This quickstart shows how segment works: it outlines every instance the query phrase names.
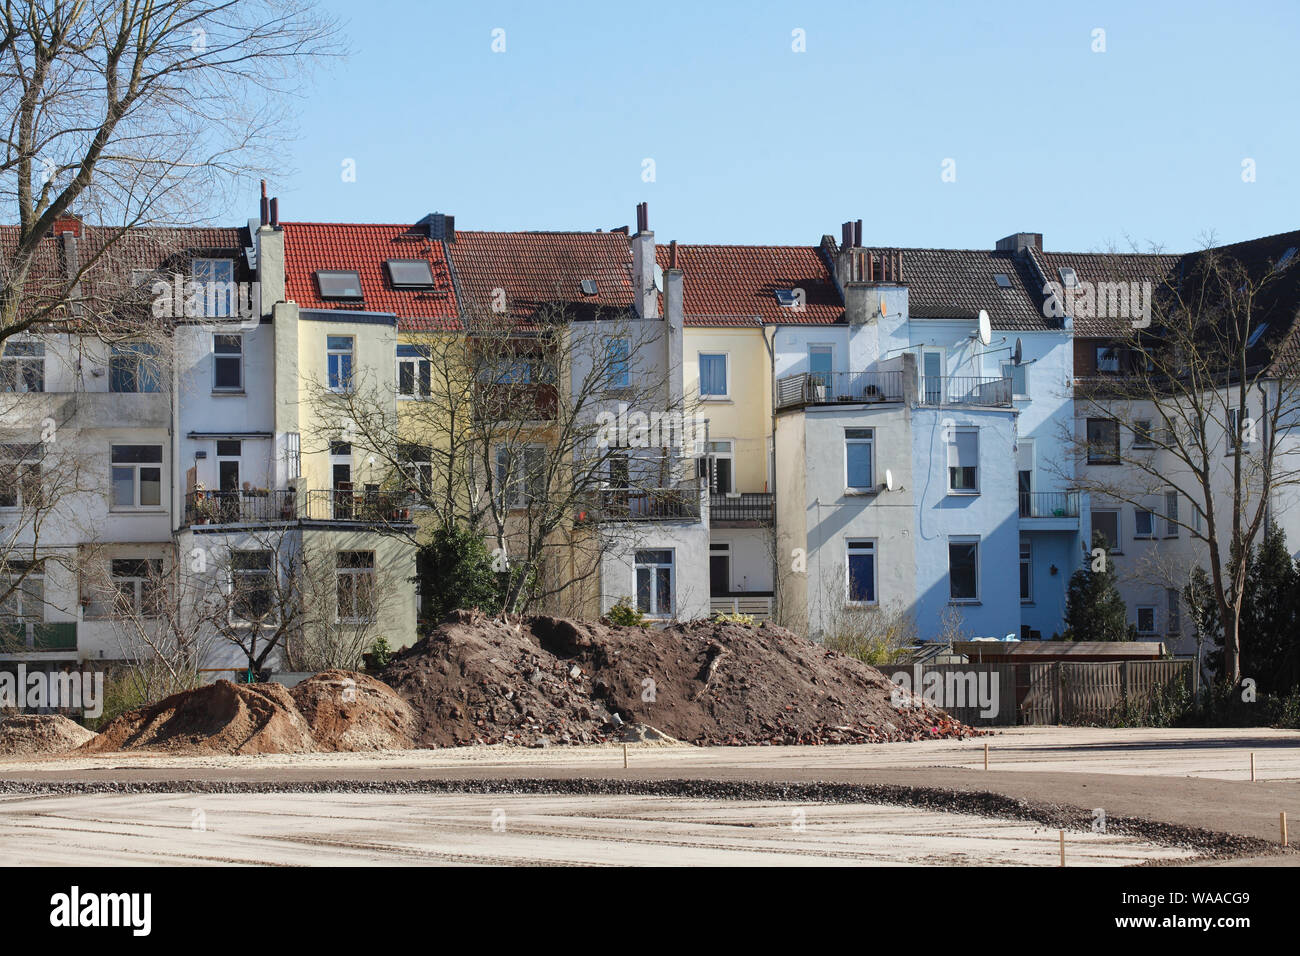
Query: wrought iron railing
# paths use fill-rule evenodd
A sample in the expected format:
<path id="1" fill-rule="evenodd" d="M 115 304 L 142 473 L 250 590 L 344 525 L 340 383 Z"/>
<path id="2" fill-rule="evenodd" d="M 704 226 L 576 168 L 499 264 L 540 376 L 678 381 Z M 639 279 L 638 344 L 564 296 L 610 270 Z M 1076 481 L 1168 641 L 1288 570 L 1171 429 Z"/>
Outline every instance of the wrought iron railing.
<path id="1" fill-rule="evenodd" d="M 733 522 L 753 522 L 763 524 L 770 524 L 774 521 L 775 503 L 775 495 L 770 493 L 742 493 L 736 496 L 714 493 L 710 499 L 710 523 Z"/>
<path id="2" fill-rule="evenodd" d="M 1036 518 L 1070 517 L 1076 519 L 1079 515 L 1079 497 L 1077 492 L 1023 492 L 1019 492 L 1019 513 L 1021 517 Z"/>

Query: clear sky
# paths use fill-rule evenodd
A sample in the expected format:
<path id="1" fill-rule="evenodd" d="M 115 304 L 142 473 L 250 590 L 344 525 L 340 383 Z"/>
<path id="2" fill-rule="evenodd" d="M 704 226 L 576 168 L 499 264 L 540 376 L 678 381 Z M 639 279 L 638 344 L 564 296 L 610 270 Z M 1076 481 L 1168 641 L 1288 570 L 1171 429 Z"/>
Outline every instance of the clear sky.
<path id="1" fill-rule="evenodd" d="M 1295 79 L 1300 49 L 1300 4 L 1293 0 L 1138 2 L 771 2 L 720 0 L 493 3 L 432 0 L 324 0 L 324 7 L 342 20 L 352 55 L 317 74 L 303 92 L 299 130 L 285 146 L 286 174 L 270 182 L 285 220 L 412 222 L 431 210 L 454 214 L 466 229 L 597 229 L 635 223 L 635 203 L 648 200 L 652 227 L 661 241 L 813 244 L 847 219 L 863 218 L 867 244 L 987 248 L 1011 231 L 1043 232 L 1047 249 L 1081 251 L 1155 244 L 1171 252 L 1198 248 L 1211 231 L 1222 243 L 1300 228 L 1300 140 Z M 257 214 L 251 195 L 230 217 L 237 221 Z M 492 50 L 497 29 L 504 30 L 504 53 Z M 355 161 L 355 182 L 344 181 L 347 160 Z M 806 51 L 794 52 L 801 29 Z"/>

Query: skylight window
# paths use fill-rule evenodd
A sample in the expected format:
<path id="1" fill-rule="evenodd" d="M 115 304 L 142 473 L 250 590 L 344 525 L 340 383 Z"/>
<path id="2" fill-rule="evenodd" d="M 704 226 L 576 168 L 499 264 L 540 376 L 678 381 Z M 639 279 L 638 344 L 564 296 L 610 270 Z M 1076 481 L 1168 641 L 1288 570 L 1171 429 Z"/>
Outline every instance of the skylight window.
<path id="1" fill-rule="evenodd" d="M 320 270 L 315 273 L 322 298 L 359 300 L 363 298 L 359 277 L 357 271 L 325 270 Z"/>
<path id="2" fill-rule="evenodd" d="M 392 285 L 396 288 L 432 288 L 434 284 L 430 266 L 427 260 L 406 260 L 395 259 L 386 261 Z"/>
<path id="3" fill-rule="evenodd" d="M 1078 284 L 1078 279 L 1075 270 L 1069 267 L 1061 267 L 1058 271 L 1063 288 L 1075 288 Z"/>
<path id="4" fill-rule="evenodd" d="M 581 290 L 583 295 L 590 296 L 596 295 L 598 291 L 598 286 L 596 280 L 592 279 L 585 279 L 581 281 Z"/>
<path id="5" fill-rule="evenodd" d="M 1274 268 L 1274 271 L 1280 271 L 1287 266 L 1297 253 L 1297 247 L 1288 247 L 1279 259 Z"/>
<path id="6" fill-rule="evenodd" d="M 780 306 L 787 308 L 795 308 L 798 304 L 798 295 L 796 291 L 791 289 L 775 289 L 775 296 Z"/>
<path id="7" fill-rule="evenodd" d="M 1268 327 L 1268 323 L 1262 323 L 1255 328 L 1251 333 L 1246 344 L 1248 348 L 1255 346 L 1262 337 Z"/>
<path id="8" fill-rule="evenodd" d="M 1004 273 L 998 273 L 994 275 L 995 283 L 1002 288 L 1010 288 L 1011 284 L 1010 277 Z"/>

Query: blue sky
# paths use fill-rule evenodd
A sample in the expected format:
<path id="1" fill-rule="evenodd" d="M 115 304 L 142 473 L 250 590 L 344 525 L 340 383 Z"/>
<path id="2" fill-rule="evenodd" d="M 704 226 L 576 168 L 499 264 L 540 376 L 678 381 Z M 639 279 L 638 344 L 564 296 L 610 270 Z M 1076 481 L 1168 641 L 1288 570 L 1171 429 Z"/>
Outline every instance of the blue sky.
<path id="1" fill-rule="evenodd" d="M 519 3 L 324 0 L 324 8 L 342 19 L 352 55 L 318 73 L 303 90 L 298 130 L 285 147 L 286 174 L 270 182 L 285 220 L 406 222 L 433 210 L 456 214 L 458 227 L 472 229 L 596 229 L 633 223 L 636 202 L 646 200 L 660 241 L 812 244 L 846 219 L 862 218 L 868 244 L 987 248 L 1011 231 L 1042 231 L 1047 249 L 1081 251 L 1156 245 L 1175 252 L 1197 248 L 1209 232 L 1226 242 L 1300 228 L 1300 131 L 1293 100 L 1300 3 L 1258 0 L 1248 3 L 793 2 Z M 252 194 L 231 219 L 256 215 Z M 493 30 L 505 30 L 505 52 L 493 53 Z M 356 182 L 343 181 L 343 161 L 355 160 Z M 795 29 L 804 31 L 807 52 L 793 52 Z M 1254 160 L 1255 182 L 1243 182 L 1243 161 Z M 1093 52 L 1097 28 L 1105 31 L 1105 52 Z M 644 160 L 654 160 L 654 182 L 643 181 Z M 941 176 L 950 158 L 956 181 Z"/>

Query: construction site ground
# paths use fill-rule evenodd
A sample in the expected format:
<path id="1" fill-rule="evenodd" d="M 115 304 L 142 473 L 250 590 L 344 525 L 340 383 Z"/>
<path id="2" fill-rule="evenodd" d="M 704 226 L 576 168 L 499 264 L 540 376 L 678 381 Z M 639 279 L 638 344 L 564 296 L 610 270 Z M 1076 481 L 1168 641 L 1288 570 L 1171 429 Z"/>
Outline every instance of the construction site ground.
<path id="1" fill-rule="evenodd" d="M 536 749 L 503 746 L 347 753 L 185 756 L 143 751 L 0 759 L 0 864 L 160 863 L 409 864 L 978 864 L 1059 865 L 1059 833 L 1066 830 L 1066 865 L 1126 865 L 1153 863 L 1296 865 L 1300 852 L 1280 849 L 1280 812 L 1300 822 L 1300 732 L 1262 729 L 1207 730 L 1016 728 L 985 738 L 863 745 L 699 747 L 658 742 L 627 745 L 614 744 Z"/>

